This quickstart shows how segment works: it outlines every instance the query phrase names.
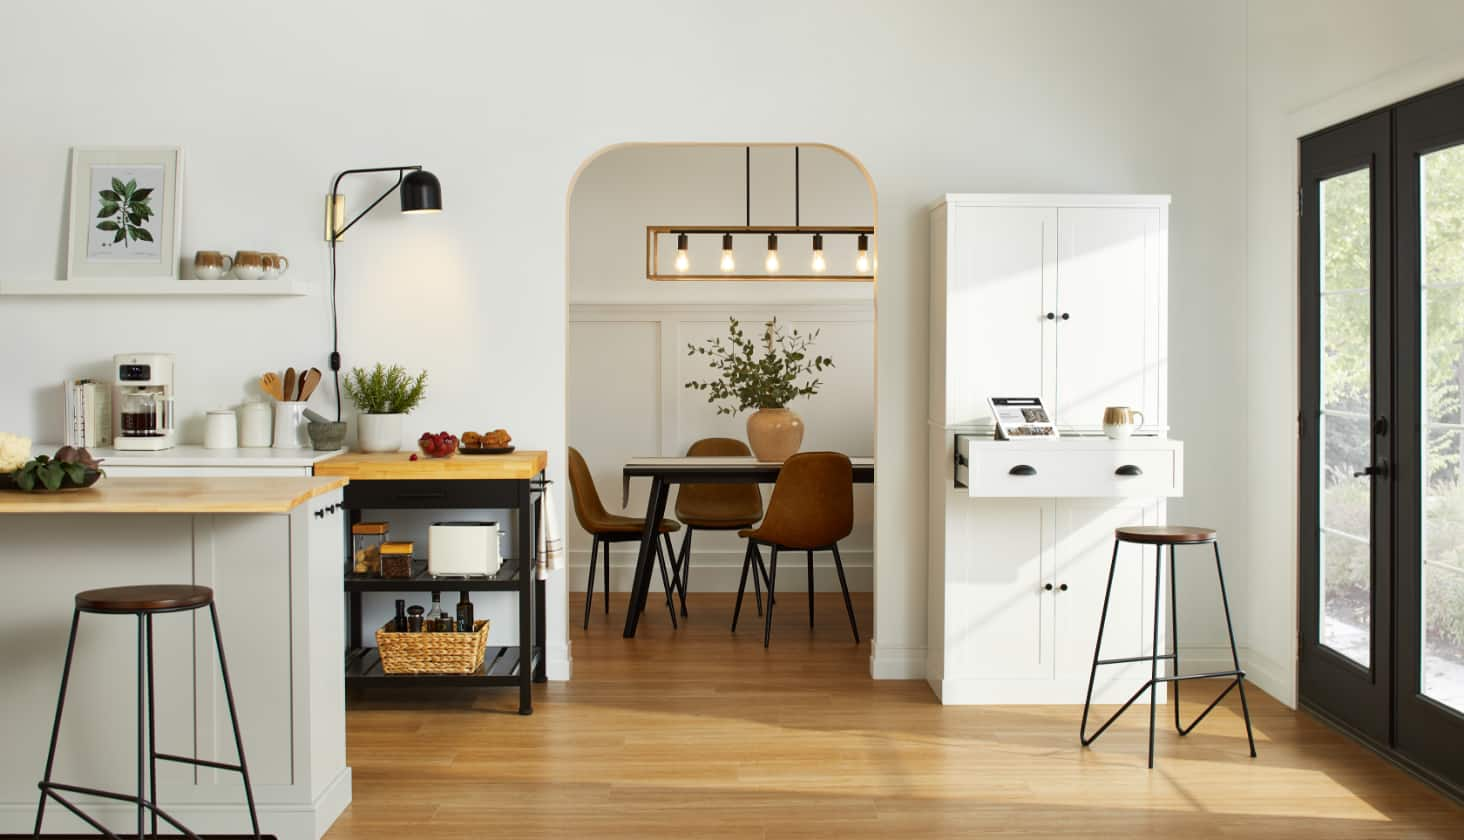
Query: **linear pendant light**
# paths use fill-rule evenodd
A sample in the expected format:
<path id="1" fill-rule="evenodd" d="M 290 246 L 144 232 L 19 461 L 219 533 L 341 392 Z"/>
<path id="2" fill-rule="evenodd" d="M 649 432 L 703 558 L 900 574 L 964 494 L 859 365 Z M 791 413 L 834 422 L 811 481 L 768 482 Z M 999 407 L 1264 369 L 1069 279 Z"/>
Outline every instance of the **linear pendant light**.
<path id="1" fill-rule="evenodd" d="M 708 226 L 669 226 L 647 225 L 647 263 L 646 276 L 648 280 L 769 280 L 872 281 L 870 249 L 870 236 L 876 232 L 872 226 L 834 226 L 804 227 L 801 223 L 801 147 L 794 145 L 794 226 L 753 226 L 751 222 L 751 146 L 744 146 L 744 184 L 745 224 L 740 227 Z M 767 248 L 762 274 L 736 274 L 734 234 L 766 234 Z M 692 236 L 721 235 L 720 274 L 695 274 L 692 270 L 689 241 Z M 810 274 L 782 274 L 779 236 L 810 236 L 811 244 Z M 857 252 L 854 262 L 854 274 L 829 274 L 824 245 L 824 236 L 857 236 Z M 660 236 L 673 234 L 676 238 L 676 254 L 673 264 L 675 273 L 663 274 L 660 270 Z"/>

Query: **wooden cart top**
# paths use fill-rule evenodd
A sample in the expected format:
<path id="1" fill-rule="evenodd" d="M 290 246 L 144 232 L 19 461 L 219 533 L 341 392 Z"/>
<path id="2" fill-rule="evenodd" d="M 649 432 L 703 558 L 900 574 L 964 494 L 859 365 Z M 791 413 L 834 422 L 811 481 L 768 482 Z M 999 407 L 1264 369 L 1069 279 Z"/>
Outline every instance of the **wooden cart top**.
<path id="1" fill-rule="evenodd" d="M 535 478 L 547 466 L 547 452 L 540 450 L 519 450 L 505 455 L 466 455 L 460 453 L 448 458 L 429 458 L 419 454 L 416 461 L 410 460 L 411 450 L 392 453 L 344 453 L 314 464 L 315 476 L 338 476 L 356 480 L 525 480 Z"/>

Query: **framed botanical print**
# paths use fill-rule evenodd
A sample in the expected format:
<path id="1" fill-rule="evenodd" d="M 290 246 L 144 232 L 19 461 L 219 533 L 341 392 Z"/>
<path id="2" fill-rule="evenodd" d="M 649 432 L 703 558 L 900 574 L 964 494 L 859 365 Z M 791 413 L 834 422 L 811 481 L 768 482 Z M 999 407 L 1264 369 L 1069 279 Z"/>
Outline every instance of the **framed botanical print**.
<path id="1" fill-rule="evenodd" d="M 91 291 L 125 293 L 134 292 L 160 281 L 178 281 L 182 184 L 182 150 L 177 147 L 137 148 L 73 148 L 70 175 L 70 216 L 66 282 L 87 286 Z"/>

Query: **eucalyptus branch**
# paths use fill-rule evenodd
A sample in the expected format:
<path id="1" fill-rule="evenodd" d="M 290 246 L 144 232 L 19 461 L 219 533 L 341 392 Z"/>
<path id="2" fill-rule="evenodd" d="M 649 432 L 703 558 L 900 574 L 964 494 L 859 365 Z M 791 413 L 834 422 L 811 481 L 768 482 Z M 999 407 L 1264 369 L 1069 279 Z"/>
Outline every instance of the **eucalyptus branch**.
<path id="1" fill-rule="evenodd" d="M 763 333 L 756 341 L 748 338 L 735 318 L 729 318 L 729 334 L 726 344 L 720 337 L 707 340 L 702 345 L 688 344 L 688 357 L 703 356 L 717 377 L 703 381 L 688 381 L 684 387 L 706 393 L 709 403 L 716 405 L 718 414 L 734 415 L 748 409 L 783 408 L 796 397 L 816 396 L 823 383 L 817 375 L 835 365 L 831 358 L 811 353 L 811 348 L 820 332 L 802 333 L 795 329 L 788 333 L 775 319 L 765 322 Z"/>

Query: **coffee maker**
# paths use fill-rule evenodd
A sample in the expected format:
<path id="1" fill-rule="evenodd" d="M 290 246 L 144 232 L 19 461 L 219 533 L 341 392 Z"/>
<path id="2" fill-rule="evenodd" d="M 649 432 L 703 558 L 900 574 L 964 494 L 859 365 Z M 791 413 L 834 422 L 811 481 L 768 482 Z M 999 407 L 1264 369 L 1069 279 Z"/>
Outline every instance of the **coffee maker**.
<path id="1" fill-rule="evenodd" d="M 175 444 L 174 399 L 174 358 L 172 354 L 150 353 L 120 354 L 113 358 L 116 374 L 113 407 L 114 448 L 120 451 L 156 451 L 172 448 Z"/>

